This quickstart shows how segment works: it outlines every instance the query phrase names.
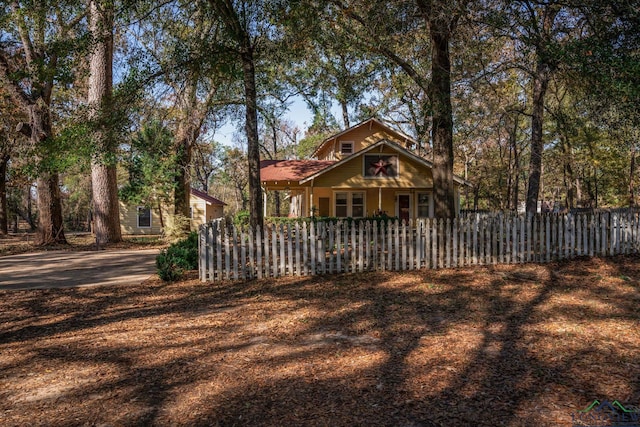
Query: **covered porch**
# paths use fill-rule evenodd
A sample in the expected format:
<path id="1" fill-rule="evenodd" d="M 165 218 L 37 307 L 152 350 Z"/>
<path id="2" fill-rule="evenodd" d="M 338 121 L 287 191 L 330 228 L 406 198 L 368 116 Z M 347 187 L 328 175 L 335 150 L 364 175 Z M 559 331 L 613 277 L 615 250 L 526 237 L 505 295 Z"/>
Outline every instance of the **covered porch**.
<path id="1" fill-rule="evenodd" d="M 336 187 L 294 186 L 268 185 L 263 182 L 264 200 L 264 216 L 275 216 L 273 205 L 268 203 L 269 199 L 275 191 L 279 191 L 289 202 L 287 217 L 294 217 L 366 217 L 385 215 L 405 220 L 418 218 L 433 217 L 433 193 L 432 188 L 421 188 L 409 189 L 397 187 L 360 188 Z"/>

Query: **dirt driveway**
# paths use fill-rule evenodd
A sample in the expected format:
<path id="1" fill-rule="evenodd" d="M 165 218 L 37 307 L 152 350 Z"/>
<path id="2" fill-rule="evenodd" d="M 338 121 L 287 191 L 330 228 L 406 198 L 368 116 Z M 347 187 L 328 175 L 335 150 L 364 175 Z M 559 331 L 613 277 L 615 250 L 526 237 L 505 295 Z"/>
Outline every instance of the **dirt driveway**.
<path id="1" fill-rule="evenodd" d="M 158 248 L 141 250 L 81 251 L 60 251 L 42 252 L 0 257 L 0 290 L 14 290 L 71 287 L 122 284 L 139 284 L 155 273 L 155 257 L 159 252 Z"/>

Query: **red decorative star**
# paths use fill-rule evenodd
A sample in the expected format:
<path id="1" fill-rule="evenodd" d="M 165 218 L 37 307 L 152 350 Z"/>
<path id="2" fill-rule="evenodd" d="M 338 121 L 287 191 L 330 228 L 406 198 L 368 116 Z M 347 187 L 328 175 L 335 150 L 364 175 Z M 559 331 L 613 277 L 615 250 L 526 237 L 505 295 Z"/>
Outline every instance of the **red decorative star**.
<path id="1" fill-rule="evenodd" d="M 374 175 L 377 175 L 381 173 L 387 176 L 388 176 L 387 169 L 386 171 L 387 166 L 390 166 L 390 163 L 386 162 L 381 158 L 375 163 L 371 163 L 371 165 L 375 167 Z"/>

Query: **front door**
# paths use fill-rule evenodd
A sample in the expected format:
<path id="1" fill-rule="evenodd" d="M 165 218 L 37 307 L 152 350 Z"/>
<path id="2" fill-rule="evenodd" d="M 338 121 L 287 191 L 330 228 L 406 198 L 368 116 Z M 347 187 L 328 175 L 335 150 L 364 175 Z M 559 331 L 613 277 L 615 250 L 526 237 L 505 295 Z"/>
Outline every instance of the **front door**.
<path id="1" fill-rule="evenodd" d="M 410 195 L 406 194 L 398 195 L 397 203 L 399 205 L 397 206 L 398 216 L 400 220 L 408 222 L 410 218 Z"/>
<path id="2" fill-rule="evenodd" d="M 327 197 L 321 197 L 319 198 L 318 209 L 318 215 L 321 217 L 329 217 L 330 215 L 330 199 Z"/>

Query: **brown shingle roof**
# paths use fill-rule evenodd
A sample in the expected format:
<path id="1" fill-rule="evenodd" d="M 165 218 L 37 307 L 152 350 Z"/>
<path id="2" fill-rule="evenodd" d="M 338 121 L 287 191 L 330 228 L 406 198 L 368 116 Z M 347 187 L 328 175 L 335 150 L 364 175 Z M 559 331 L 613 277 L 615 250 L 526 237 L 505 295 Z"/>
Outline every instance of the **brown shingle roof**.
<path id="1" fill-rule="evenodd" d="M 226 203 L 225 203 L 218 199 L 202 191 L 191 188 L 190 190 L 192 195 L 193 195 L 202 199 L 214 205 L 221 205 L 226 206 Z"/>
<path id="2" fill-rule="evenodd" d="M 314 160 L 263 160 L 260 164 L 261 181 L 298 181 L 316 173 L 332 165 L 336 161 Z"/>

